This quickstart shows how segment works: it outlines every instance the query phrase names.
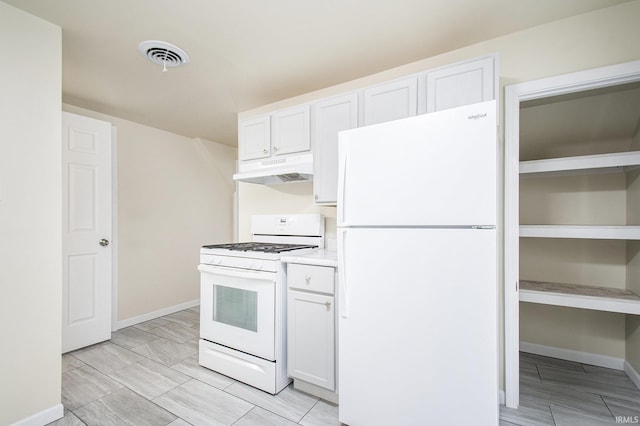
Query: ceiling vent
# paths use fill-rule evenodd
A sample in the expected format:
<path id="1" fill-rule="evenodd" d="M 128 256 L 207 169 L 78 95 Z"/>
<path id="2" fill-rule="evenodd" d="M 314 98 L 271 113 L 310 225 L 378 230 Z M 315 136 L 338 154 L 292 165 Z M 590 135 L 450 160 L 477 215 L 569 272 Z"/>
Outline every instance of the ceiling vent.
<path id="1" fill-rule="evenodd" d="M 189 63 L 190 59 L 187 53 L 178 47 L 167 42 L 155 40 L 148 40 L 140 43 L 138 47 L 139 52 L 154 63 L 163 66 L 163 71 L 166 71 L 166 67 L 177 67 Z"/>

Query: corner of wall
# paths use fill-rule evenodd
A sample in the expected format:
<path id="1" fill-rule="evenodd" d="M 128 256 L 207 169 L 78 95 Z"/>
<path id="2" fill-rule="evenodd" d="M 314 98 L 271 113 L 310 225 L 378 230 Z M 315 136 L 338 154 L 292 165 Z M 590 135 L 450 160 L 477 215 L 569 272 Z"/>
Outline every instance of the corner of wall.
<path id="1" fill-rule="evenodd" d="M 0 424 L 24 424 L 34 419 L 40 424 L 52 421 L 61 415 L 61 308 L 62 302 L 61 177 L 61 117 L 62 29 L 57 26 L 0 1 L 0 49 L 5 60 L 2 72 L 0 107 L 3 137 L 0 141 L 0 171 L 3 186 L 0 204 L 0 279 L 4 292 L 0 304 L 0 331 L 3 347 L 0 369 Z M 38 247 L 47 256 L 41 256 L 34 268 L 33 247 Z"/>

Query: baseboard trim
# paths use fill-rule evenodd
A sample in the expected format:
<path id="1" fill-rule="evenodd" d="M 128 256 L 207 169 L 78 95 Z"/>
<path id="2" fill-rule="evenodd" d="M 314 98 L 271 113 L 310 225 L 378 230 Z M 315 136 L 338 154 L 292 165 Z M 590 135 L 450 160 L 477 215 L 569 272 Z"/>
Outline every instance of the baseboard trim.
<path id="1" fill-rule="evenodd" d="M 56 405 L 46 409 L 33 415 L 12 424 L 11 426 L 41 426 L 46 425 L 63 417 L 64 415 L 64 406 L 60 403 Z"/>
<path id="2" fill-rule="evenodd" d="M 640 375 L 629 362 L 625 360 L 624 365 L 624 371 L 635 384 L 639 389 L 640 387 Z"/>
<path id="3" fill-rule="evenodd" d="M 624 371 L 625 369 L 625 359 L 597 354 L 561 348 L 548 346 L 525 342 L 520 342 L 520 351 L 545 356 L 557 358 L 582 363 Z"/>
<path id="4" fill-rule="evenodd" d="M 167 315 L 199 305 L 201 300 L 196 299 L 191 301 L 172 306 L 158 310 L 141 315 L 133 317 L 120 321 L 118 321 L 117 325 L 118 329 L 124 328 L 157 318 Z"/>

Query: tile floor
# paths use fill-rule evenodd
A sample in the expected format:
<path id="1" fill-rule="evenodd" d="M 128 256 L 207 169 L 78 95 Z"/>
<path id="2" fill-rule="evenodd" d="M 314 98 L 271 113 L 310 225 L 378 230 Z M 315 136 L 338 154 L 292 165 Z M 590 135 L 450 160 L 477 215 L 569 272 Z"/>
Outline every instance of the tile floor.
<path id="1" fill-rule="evenodd" d="M 195 307 L 117 331 L 112 336 L 112 340 L 62 355 L 62 399 L 66 415 L 52 425 L 173 425 L 235 425 L 239 426 L 268 425 L 339 425 L 337 406 L 295 390 L 291 386 L 273 396 L 202 367 L 198 366 L 197 343 L 199 332 L 199 308 Z"/>
<path id="2" fill-rule="evenodd" d="M 624 372 L 620 371 L 525 353 L 520 353 L 520 406 L 517 410 L 501 407 L 501 426 L 521 425 L 592 426 L 640 423 L 640 391 Z"/>
<path id="3" fill-rule="evenodd" d="M 200 311 L 195 307 L 117 331 L 109 341 L 75 351 L 62 356 L 62 401 L 65 407 L 65 416 L 53 425 L 233 425 L 237 426 L 292 425 L 339 425 L 337 406 L 295 390 L 290 386 L 275 396 L 271 395 L 199 366 L 197 359 L 197 342 Z M 616 416 L 640 416 L 640 391 L 623 372 L 527 354 L 521 354 L 521 407 L 517 410 L 502 408 L 500 426 L 553 425 L 616 425 Z"/>

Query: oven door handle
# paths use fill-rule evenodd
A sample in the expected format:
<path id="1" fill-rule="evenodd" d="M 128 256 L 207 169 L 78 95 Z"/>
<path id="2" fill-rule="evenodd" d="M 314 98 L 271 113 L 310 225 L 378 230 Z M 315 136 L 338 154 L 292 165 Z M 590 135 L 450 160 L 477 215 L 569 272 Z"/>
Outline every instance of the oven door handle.
<path id="1" fill-rule="evenodd" d="M 202 273 L 206 273 L 230 277 L 250 279 L 255 279 L 275 282 L 275 274 L 272 272 L 252 270 L 244 270 L 227 267 L 222 267 L 200 264 L 197 269 Z"/>

